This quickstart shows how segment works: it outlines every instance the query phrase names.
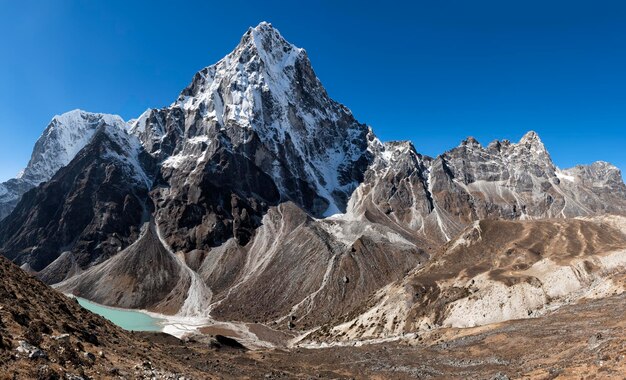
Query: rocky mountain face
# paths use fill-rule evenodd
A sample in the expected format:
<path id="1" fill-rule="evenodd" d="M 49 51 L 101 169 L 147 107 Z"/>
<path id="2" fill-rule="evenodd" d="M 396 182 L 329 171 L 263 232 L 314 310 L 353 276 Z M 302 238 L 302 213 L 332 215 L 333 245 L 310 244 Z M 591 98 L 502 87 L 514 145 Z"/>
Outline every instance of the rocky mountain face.
<path id="1" fill-rule="evenodd" d="M 347 213 L 379 223 L 395 225 L 398 230 L 409 229 L 412 233 L 431 238 L 440 243 L 448 241 L 456 236 L 473 221 L 485 219 L 502 219 L 517 220 L 587 216 L 609 213 L 622 214 L 626 211 L 626 188 L 617 167 L 601 162 L 562 171 L 556 167 L 538 135 L 531 130 L 517 144 L 506 141 L 495 141 L 484 147 L 473 138 L 468 138 L 457 147 L 433 159 L 419 155 L 410 143 L 387 143 L 366 174 L 366 179 L 354 194 Z"/>
<path id="2" fill-rule="evenodd" d="M 374 138 L 368 127 L 356 121 L 348 109 L 330 99 L 313 71 L 305 51 L 290 44 L 269 24 L 262 24 L 246 33 L 235 50 L 219 62 L 198 72 L 191 83 L 169 108 L 146 111 L 134 124 L 131 131 L 138 135 L 146 148 L 160 163 L 158 195 L 158 218 L 166 221 L 177 220 L 176 224 L 162 223 L 163 230 L 173 248 L 187 250 L 221 245 L 233 236 L 243 245 L 247 243 L 268 207 L 287 201 L 293 202 L 314 216 L 328 215 L 344 211 L 349 197 L 360 181 L 372 155 L 368 148 Z"/>
<path id="3" fill-rule="evenodd" d="M 138 140 L 115 125 L 102 124 L 98 127 L 90 141 L 67 166 L 63 167 L 48 181 L 26 193 L 11 214 L 2 221 L 0 228 L 5 256 L 36 271 L 41 271 L 53 264 L 54 273 L 42 272 L 43 277 L 53 282 L 62 280 L 75 263 L 80 268 L 105 260 L 137 239 L 140 225 L 147 212 L 146 202 L 151 184 L 140 162 L 141 150 Z M 63 261 L 62 265 L 52 263 L 59 258 Z"/>
<path id="4" fill-rule="evenodd" d="M 89 143 L 99 126 L 106 124 L 122 129 L 126 129 L 126 123 L 118 116 L 114 115 L 91 113 L 79 110 L 75 110 L 54 117 L 36 143 L 27 167 L 15 178 L 0 184 L 0 220 L 9 215 L 24 193 L 42 183 L 47 181 L 62 167 L 68 164 L 76 155 L 82 149 Z"/>
<path id="5" fill-rule="evenodd" d="M 372 301 L 371 295 L 406 279 L 409 272 L 431 267 L 443 244 L 455 241 L 478 221 L 521 221 L 551 218 L 568 218 L 606 214 L 626 214 L 626 188 L 617 169 L 603 162 L 561 171 L 555 166 L 538 136 L 531 131 L 518 142 L 496 141 L 484 147 L 471 137 L 437 158 L 422 156 L 410 142 L 380 142 L 366 125 L 359 123 L 347 108 L 330 99 L 311 67 L 305 51 L 287 42 L 271 25 L 264 23 L 248 31 L 234 51 L 214 65 L 200 70 L 171 106 L 147 111 L 123 129 L 118 119 L 101 119 L 90 136 L 75 139 L 86 143 L 73 159 L 64 153 L 69 162 L 46 182 L 25 193 L 13 212 L 0 223 L 0 253 L 34 271 L 47 283 L 107 305 L 149 309 L 160 313 L 263 323 L 276 329 L 303 331 L 355 317 Z M 589 226 L 591 239 L 601 233 Z M 554 233 L 570 227 L 556 225 Z"/>
<path id="6" fill-rule="evenodd" d="M 578 205 L 578 207 L 585 207 L 590 208 L 591 213 L 595 212 L 617 214 L 623 214 L 623 201 L 626 196 L 626 191 L 620 170 L 614 166 L 606 162 L 599 161 L 589 165 L 579 165 L 575 167 L 555 173 L 559 179 L 561 187 L 569 197 L 568 205 L 568 209 L 572 208 L 571 204 Z"/>

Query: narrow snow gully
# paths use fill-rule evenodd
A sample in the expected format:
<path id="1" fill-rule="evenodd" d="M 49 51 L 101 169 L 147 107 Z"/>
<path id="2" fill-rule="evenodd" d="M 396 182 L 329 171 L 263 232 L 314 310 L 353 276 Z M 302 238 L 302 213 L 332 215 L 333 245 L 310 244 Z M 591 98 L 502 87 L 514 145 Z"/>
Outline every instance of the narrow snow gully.
<path id="1" fill-rule="evenodd" d="M 173 252 L 161 234 L 158 222 L 155 222 L 155 227 L 158 238 L 167 251 L 179 262 L 183 271 L 187 272 L 191 281 L 185 301 L 178 313 L 177 316 L 184 317 L 191 317 L 210 318 L 209 307 L 213 295 L 211 290 L 206 285 L 200 276 L 186 264 L 185 260 Z"/>

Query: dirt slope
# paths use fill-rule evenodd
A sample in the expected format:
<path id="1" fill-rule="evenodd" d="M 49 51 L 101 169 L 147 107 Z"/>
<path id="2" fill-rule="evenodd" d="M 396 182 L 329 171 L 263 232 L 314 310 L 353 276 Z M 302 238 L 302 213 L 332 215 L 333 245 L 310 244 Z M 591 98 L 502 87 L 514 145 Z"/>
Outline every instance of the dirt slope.
<path id="1" fill-rule="evenodd" d="M 312 338 L 327 341 L 385 337 L 443 327 L 471 327 L 541 315 L 555 308 L 572 303 L 584 298 L 600 298 L 624 292 L 623 284 L 616 280 L 625 271 L 626 263 L 626 219 L 619 217 L 604 217 L 591 219 L 560 219 L 529 221 L 506 221 L 486 220 L 474 223 L 458 237 L 446 245 L 421 268 L 417 269 L 405 278 L 378 291 L 363 307 L 358 314 L 336 323 L 334 329 L 317 331 Z"/>

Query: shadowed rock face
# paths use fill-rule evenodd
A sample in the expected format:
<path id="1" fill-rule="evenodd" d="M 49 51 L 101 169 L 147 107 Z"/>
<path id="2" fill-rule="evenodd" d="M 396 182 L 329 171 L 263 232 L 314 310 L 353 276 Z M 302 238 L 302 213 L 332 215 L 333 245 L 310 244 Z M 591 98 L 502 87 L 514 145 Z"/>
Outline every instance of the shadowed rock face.
<path id="1" fill-rule="evenodd" d="M 263 214 L 269 205 L 278 204 L 280 200 L 280 195 L 272 179 L 245 156 L 231 153 L 228 149 L 219 149 L 206 163 L 190 173 L 166 168 L 162 171 L 163 185 L 152 192 L 158 205 L 157 214 L 161 221 L 160 225 L 171 246 L 176 250 L 188 251 L 218 246 L 234 237 L 240 245 L 247 245 L 254 231 L 259 225 Z"/>
<path id="2" fill-rule="evenodd" d="M 134 148 L 123 131 L 111 126 L 102 126 L 90 142 L 68 166 L 64 167 L 49 181 L 26 193 L 12 213 L 0 225 L 0 239 L 4 255 L 22 265 L 27 264 L 35 271 L 42 270 L 66 251 L 70 251 L 74 260 L 82 267 L 107 259 L 138 238 L 138 227 L 144 214 L 144 207 L 147 196 L 147 186 L 143 171 L 134 160 Z"/>
<path id="3" fill-rule="evenodd" d="M 68 164 L 83 147 L 88 144 L 99 127 L 105 124 L 119 128 L 124 129 L 126 124 L 119 116 L 103 114 L 91 113 L 79 110 L 75 110 L 54 117 L 34 146 L 30 161 L 25 169 L 15 178 L 0 184 L 0 220 L 8 216 L 15 207 L 24 193 L 42 183 L 47 181 L 62 167 Z"/>

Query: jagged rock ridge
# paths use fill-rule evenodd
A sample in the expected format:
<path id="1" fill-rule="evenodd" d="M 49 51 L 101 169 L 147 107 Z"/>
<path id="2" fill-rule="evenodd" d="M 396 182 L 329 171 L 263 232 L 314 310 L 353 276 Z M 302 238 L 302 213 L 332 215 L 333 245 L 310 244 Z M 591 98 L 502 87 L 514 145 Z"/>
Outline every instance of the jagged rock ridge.
<path id="1" fill-rule="evenodd" d="M 442 242 L 451 240 L 473 221 L 485 219 L 512 219 L 566 218 L 610 213 L 623 215 L 626 211 L 626 187 L 617 168 L 609 164 L 600 162 L 565 170 L 557 169 L 537 133 L 530 131 L 517 144 L 505 140 L 492 142 L 486 148 L 470 136 L 458 146 L 434 159 L 419 155 L 410 143 L 385 143 L 382 154 L 378 155 L 366 174 L 366 179 L 355 192 L 348 208 L 349 218 L 362 217 L 375 222 L 394 225 L 399 230 L 408 229 L 412 232 Z"/>

